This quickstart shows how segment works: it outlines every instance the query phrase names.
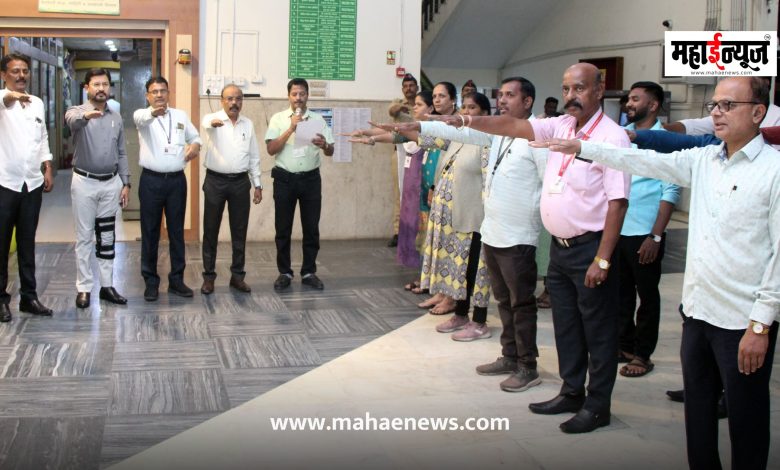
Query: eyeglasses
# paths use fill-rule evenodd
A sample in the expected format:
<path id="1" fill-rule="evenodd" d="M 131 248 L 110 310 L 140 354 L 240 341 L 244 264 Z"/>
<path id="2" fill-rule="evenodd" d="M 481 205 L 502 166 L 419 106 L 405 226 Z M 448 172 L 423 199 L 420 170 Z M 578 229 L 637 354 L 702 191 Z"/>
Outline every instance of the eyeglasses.
<path id="1" fill-rule="evenodd" d="M 754 101 L 736 101 L 722 100 L 717 102 L 713 101 L 705 102 L 704 106 L 707 112 L 711 112 L 717 107 L 720 112 L 724 113 L 728 112 L 733 109 L 734 106 L 740 104 L 761 104 Z"/>
<path id="2" fill-rule="evenodd" d="M 148 91 L 148 93 L 154 96 L 161 95 L 165 95 L 169 93 L 169 90 L 165 89 L 154 89 L 156 90 L 152 90 Z"/>

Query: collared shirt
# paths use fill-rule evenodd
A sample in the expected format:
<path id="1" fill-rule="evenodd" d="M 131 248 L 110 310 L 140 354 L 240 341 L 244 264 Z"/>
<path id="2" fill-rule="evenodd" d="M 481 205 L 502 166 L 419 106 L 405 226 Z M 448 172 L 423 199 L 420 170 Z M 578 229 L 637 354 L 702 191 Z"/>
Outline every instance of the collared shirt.
<path id="1" fill-rule="evenodd" d="M 659 154 L 650 150 L 622 149 L 586 142 L 582 144 L 581 156 L 633 173 L 666 180 L 691 189 L 686 269 L 684 279 L 682 304 L 686 315 L 725 329 L 738 330 L 747 328 L 750 319 L 771 325 L 780 310 L 780 170 L 780 153 L 765 143 L 759 134 L 724 163 L 719 157 L 724 145 L 695 148 L 669 154 Z"/>
<path id="2" fill-rule="evenodd" d="M 138 131 L 140 148 L 139 155 L 139 166 L 157 172 L 164 173 L 182 171 L 185 167 L 185 145 L 202 143 L 197 131 L 184 111 L 173 108 L 168 108 L 163 116 L 153 117 L 151 107 L 135 110 L 133 117 Z"/>
<path id="3" fill-rule="evenodd" d="M 714 134 L 714 123 L 711 115 L 700 118 L 684 119 L 680 121 L 685 128 L 685 133 L 689 135 L 701 135 Z M 768 127 L 780 126 L 780 107 L 770 104 L 767 109 L 767 112 L 760 125 L 761 128 Z M 774 145 L 773 148 L 780 150 L 780 145 Z"/>
<path id="4" fill-rule="evenodd" d="M 206 154 L 204 164 L 207 169 L 220 173 L 231 174 L 248 172 L 255 188 L 261 187 L 260 176 L 260 155 L 256 135 L 252 121 L 240 115 L 234 125 L 225 110 L 205 115 L 201 123 L 204 133 Z M 216 119 L 223 121 L 223 126 L 215 128 L 210 123 Z"/>
<path id="5" fill-rule="evenodd" d="M 279 153 L 275 155 L 275 165 L 289 172 L 296 173 L 310 171 L 320 167 L 321 162 L 320 149 L 311 144 L 299 150 L 294 149 L 295 132 L 293 133 Z M 292 107 L 273 115 L 269 123 L 265 137 L 266 142 L 277 138 L 285 132 L 291 125 L 291 119 L 294 114 Z M 329 145 L 334 143 L 331 129 L 327 125 L 322 116 L 307 109 L 303 116 L 303 120 L 313 120 L 322 122 L 323 129 L 321 133 Z"/>
<path id="6" fill-rule="evenodd" d="M 49 150 L 48 135 L 44 115 L 44 109 L 43 102 L 37 97 L 30 95 L 30 102 L 23 107 L 17 100 L 10 107 L 6 107 L 3 100 L 9 90 L 0 90 L 0 143 L 0 186 L 19 192 L 26 183 L 28 191 L 35 189 L 42 185 L 44 180 L 41 170 L 41 163 L 53 159 Z"/>
<path id="7" fill-rule="evenodd" d="M 480 231 L 483 243 L 493 247 L 504 248 L 519 245 L 537 245 L 541 226 L 539 203 L 543 176 L 546 162 L 545 152 L 537 152 L 530 150 L 527 139 L 501 137 L 485 133 L 469 128 L 457 129 L 440 122 L 421 122 L 421 133 L 453 141 L 491 147 L 487 162 L 484 198 L 484 217 Z M 500 154 L 504 155 L 497 168 L 496 163 Z"/>
<path id="8" fill-rule="evenodd" d="M 680 190 L 679 186 L 652 178 L 648 178 L 641 176 L 633 175 L 631 179 L 631 187 L 629 203 L 621 232 L 622 236 L 641 236 L 650 234 L 657 218 L 661 200 L 677 205 L 680 198 Z M 666 133 L 659 119 L 649 130 Z M 624 127 L 628 130 L 635 130 L 635 125 L 631 123 Z M 637 147 L 633 143 L 631 147 Z"/>
<path id="9" fill-rule="evenodd" d="M 121 179 L 123 184 L 129 184 L 130 175 L 127 158 L 123 125 L 121 116 L 106 108 L 102 117 L 87 120 L 83 117 L 85 113 L 96 109 L 89 101 L 81 105 L 69 107 L 65 116 L 66 122 L 73 134 L 74 146 L 74 167 L 90 173 L 101 174 L 108 174 L 117 172 Z"/>
<path id="10" fill-rule="evenodd" d="M 606 167 L 598 163 L 587 162 L 559 152 L 549 152 L 541 196 L 541 215 L 545 228 L 554 236 L 561 238 L 571 238 L 585 233 L 603 230 L 608 208 L 608 200 L 628 199 L 630 188 L 630 175 Z M 602 117 L 600 122 L 593 128 L 602 112 L 600 108 L 585 125 L 576 134 L 576 138 L 582 138 L 586 132 L 590 131 L 590 140 L 598 142 L 608 142 L 620 147 L 629 147 L 630 143 L 625 131 L 606 115 Z M 531 121 L 536 140 L 544 140 L 552 138 L 570 139 L 575 137 L 576 119 L 568 114 L 557 117 Z M 570 161 L 562 176 L 563 188 L 560 193 L 551 193 L 559 178 L 559 171 Z"/>

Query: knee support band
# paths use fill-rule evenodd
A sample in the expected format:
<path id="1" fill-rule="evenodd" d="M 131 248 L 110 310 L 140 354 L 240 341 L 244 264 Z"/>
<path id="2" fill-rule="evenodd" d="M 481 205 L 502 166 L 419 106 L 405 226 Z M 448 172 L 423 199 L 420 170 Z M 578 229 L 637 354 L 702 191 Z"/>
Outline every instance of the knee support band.
<path id="1" fill-rule="evenodd" d="M 96 250 L 96 258 L 113 260 L 115 256 L 115 216 L 110 217 L 98 218 L 95 219 Z"/>

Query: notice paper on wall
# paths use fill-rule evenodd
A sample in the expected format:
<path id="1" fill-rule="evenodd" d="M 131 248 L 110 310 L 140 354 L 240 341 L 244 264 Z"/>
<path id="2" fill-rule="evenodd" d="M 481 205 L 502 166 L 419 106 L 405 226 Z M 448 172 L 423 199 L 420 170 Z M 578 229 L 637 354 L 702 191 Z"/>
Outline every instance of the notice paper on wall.
<path id="1" fill-rule="evenodd" d="M 352 143 L 348 142 L 349 137 L 339 134 L 347 134 L 359 129 L 365 129 L 370 127 L 368 122 L 371 118 L 371 112 L 370 108 L 333 108 L 332 129 L 335 142 L 335 148 L 333 158 L 333 162 L 344 163 L 352 162 Z"/>

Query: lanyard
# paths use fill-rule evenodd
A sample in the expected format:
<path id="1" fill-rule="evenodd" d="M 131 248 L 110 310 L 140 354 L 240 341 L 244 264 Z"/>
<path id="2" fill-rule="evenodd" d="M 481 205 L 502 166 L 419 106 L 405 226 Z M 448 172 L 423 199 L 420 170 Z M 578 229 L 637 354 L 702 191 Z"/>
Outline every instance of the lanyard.
<path id="1" fill-rule="evenodd" d="M 172 121 L 171 114 L 172 113 L 168 112 L 168 129 L 167 134 L 164 125 L 163 126 L 162 121 L 158 115 L 157 120 L 157 122 L 161 125 L 162 129 L 165 134 L 167 141 L 168 144 L 171 144 L 172 132 Z"/>
<path id="2" fill-rule="evenodd" d="M 453 155 L 450 158 L 445 166 L 442 170 L 442 175 L 446 174 L 449 169 L 454 163 L 457 156 L 459 152 L 463 147 L 462 145 L 461 147 L 457 149 Z"/>
<path id="3" fill-rule="evenodd" d="M 493 178 L 498 168 L 504 157 L 510 149 L 512 144 L 515 139 L 513 138 L 510 139 L 507 144 L 507 147 L 502 150 L 503 145 L 506 138 L 503 136 L 499 145 L 499 154 L 493 168 L 491 175 L 491 179 Z"/>
<path id="4" fill-rule="evenodd" d="M 558 178 L 562 177 L 569 166 L 575 158 L 574 154 L 568 156 L 564 155 L 560 168 L 559 167 Z M 603 110 L 590 128 L 586 131 L 581 140 L 585 141 L 589 140 L 590 135 L 597 126 L 601 121 L 604 115 Z M 574 128 L 569 128 L 570 138 L 576 137 L 575 136 Z"/>

